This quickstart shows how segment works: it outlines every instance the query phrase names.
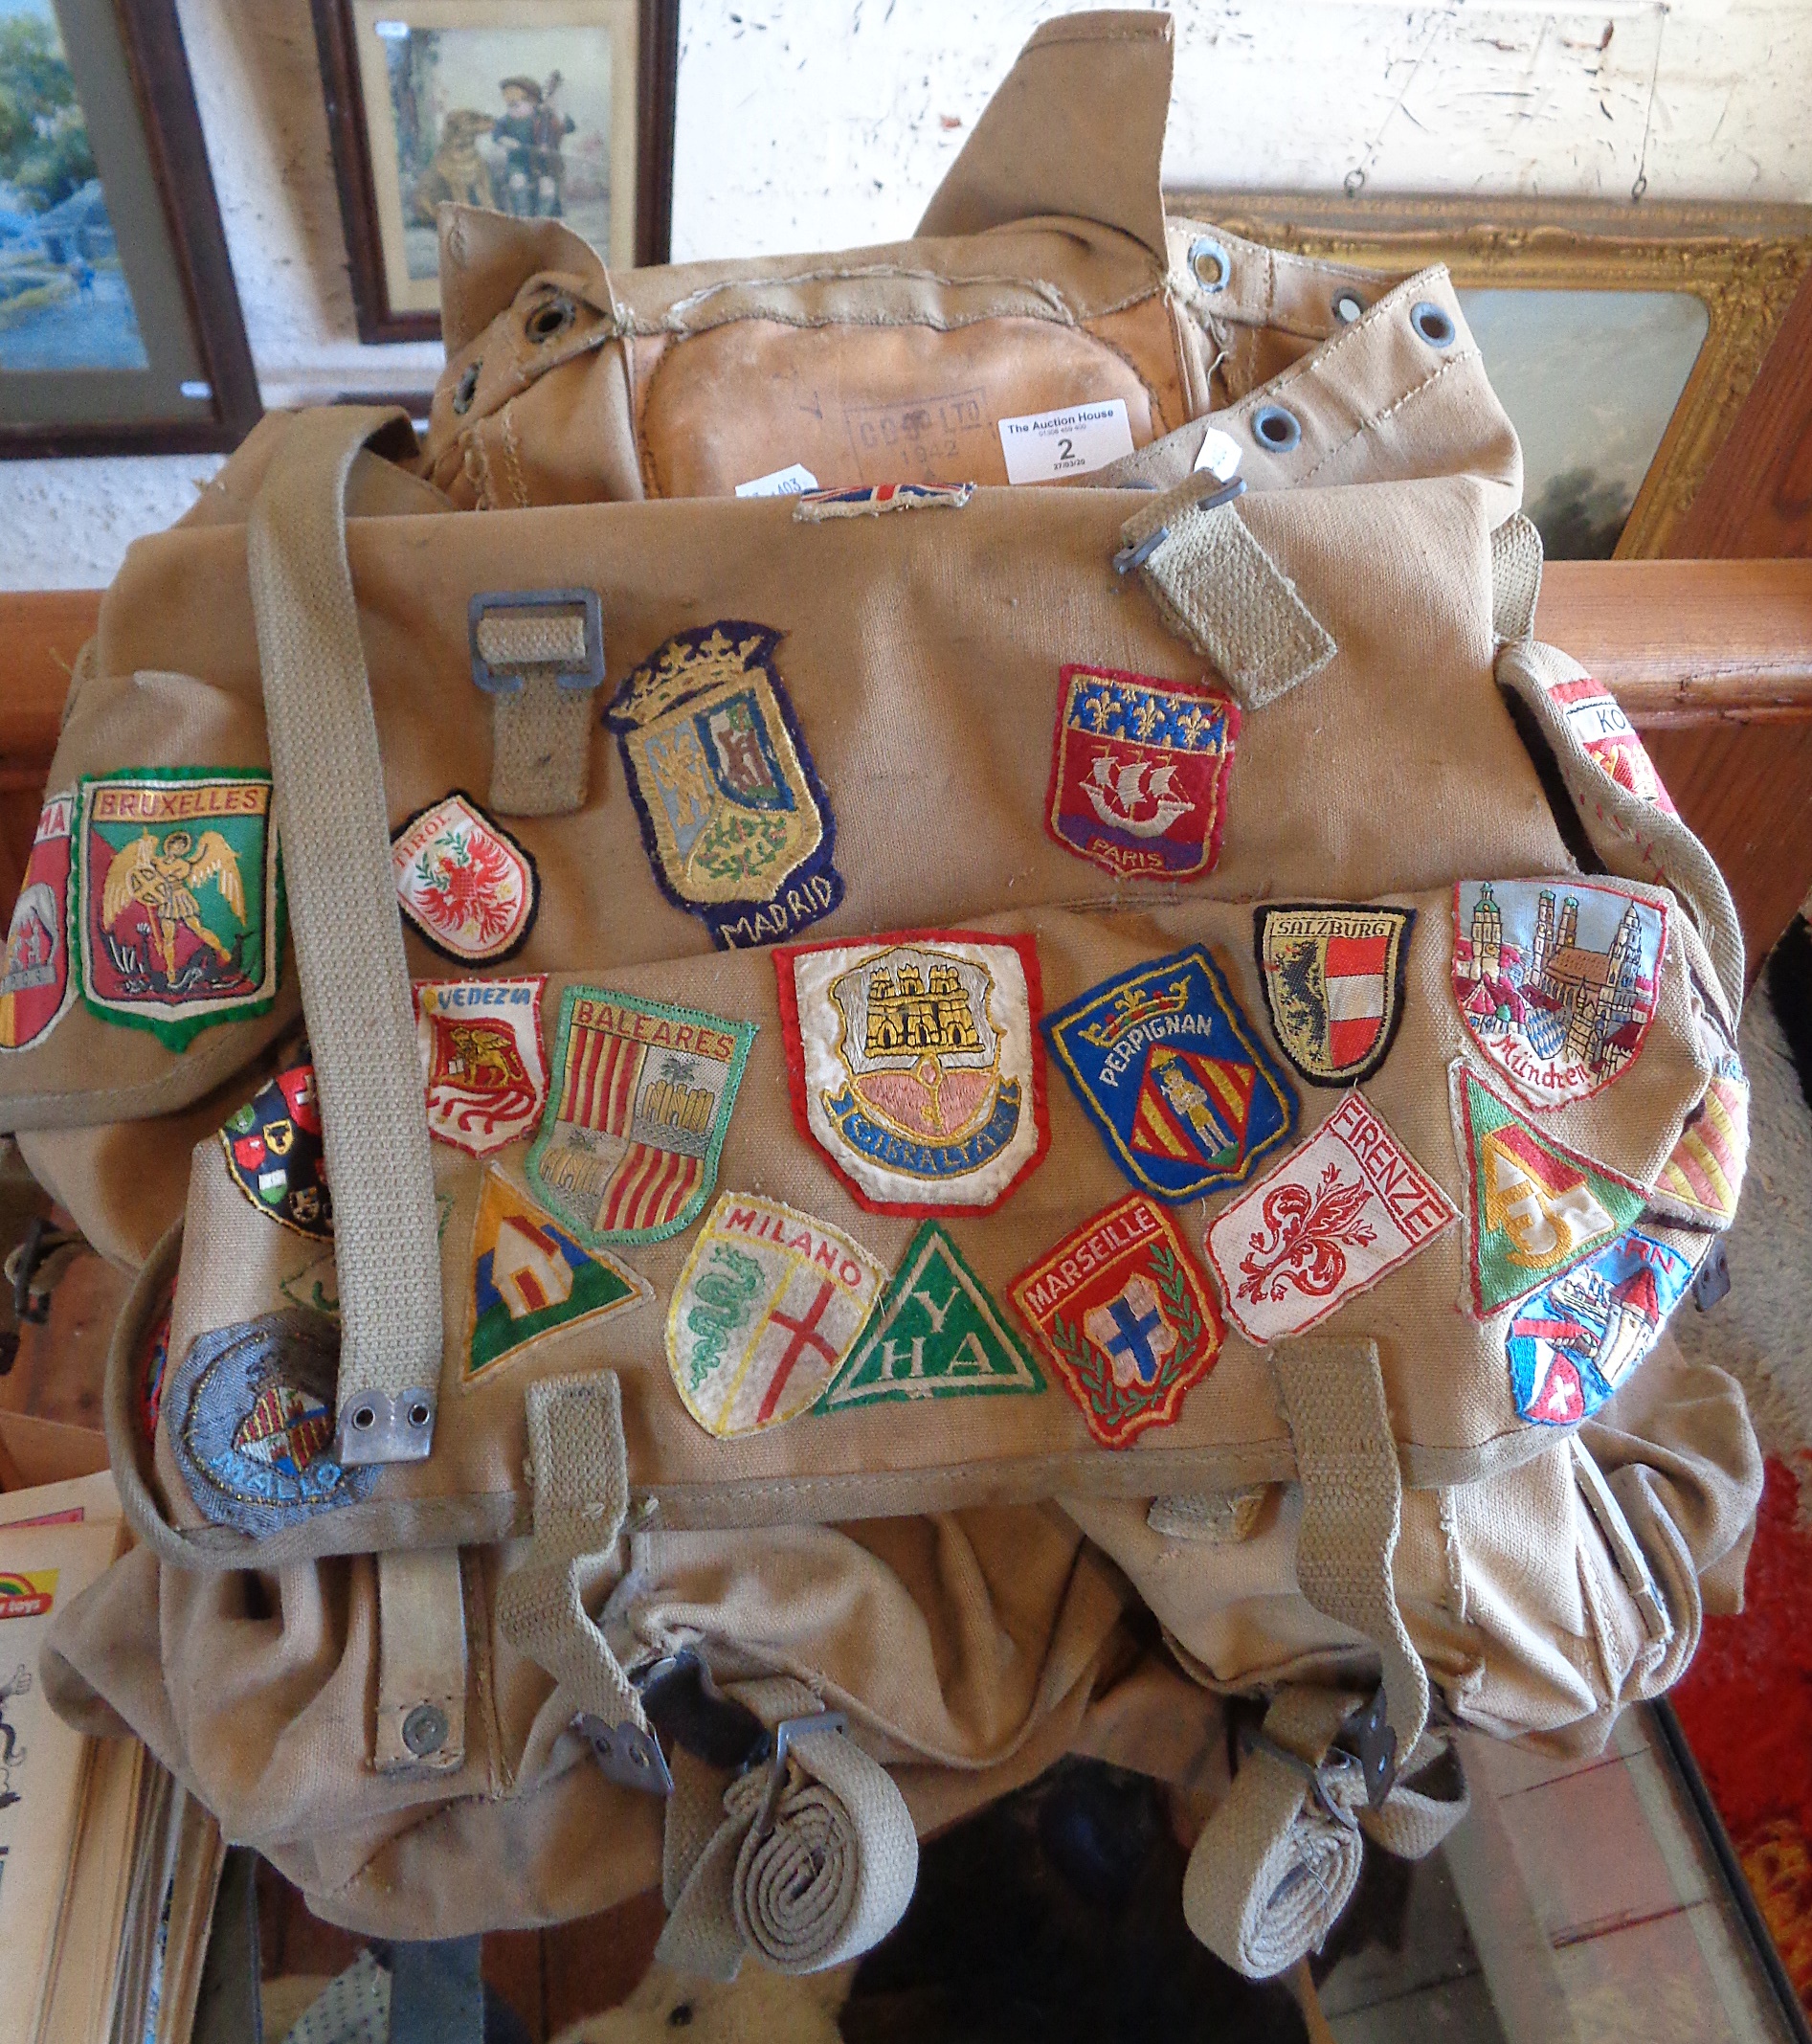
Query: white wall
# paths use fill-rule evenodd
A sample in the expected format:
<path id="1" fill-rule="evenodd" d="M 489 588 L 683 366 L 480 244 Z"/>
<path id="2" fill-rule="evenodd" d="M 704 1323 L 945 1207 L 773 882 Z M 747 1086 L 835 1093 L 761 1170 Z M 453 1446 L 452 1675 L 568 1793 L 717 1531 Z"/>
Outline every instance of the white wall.
<path id="1" fill-rule="evenodd" d="M 1641 176 L 1651 198 L 1812 201 L 1812 9 L 1802 0 L 1633 0 L 1562 10 L 1517 0 L 1407 8 L 1378 0 L 1174 0 L 1179 56 L 1165 178 L 1178 185 L 1336 191 L 1360 171 L 1370 191 L 1470 191 L 1628 199 Z M 1043 0 L 682 0 L 673 243 L 676 258 L 844 245 L 904 236 L 1029 29 L 1066 6 Z M 178 0 L 241 301 L 267 405 L 426 385 L 438 356 L 434 348 L 362 348 L 356 340 L 307 0 Z M 130 537 L 170 522 L 215 464 L 190 460 L 13 462 L 0 469 L 0 587 L 83 586 L 106 581 Z"/>

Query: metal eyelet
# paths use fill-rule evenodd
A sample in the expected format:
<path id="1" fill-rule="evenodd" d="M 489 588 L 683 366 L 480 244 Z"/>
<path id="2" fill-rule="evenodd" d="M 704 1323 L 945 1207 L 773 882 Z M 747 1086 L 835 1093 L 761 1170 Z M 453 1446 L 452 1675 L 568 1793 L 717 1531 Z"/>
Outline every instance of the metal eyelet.
<path id="1" fill-rule="evenodd" d="M 470 409 L 475 397 L 481 368 L 481 359 L 476 359 L 469 363 L 459 378 L 451 402 L 451 409 L 456 416 L 464 416 Z"/>
<path id="2" fill-rule="evenodd" d="M 1190 246 L 1188 258 L 1190 269 L 1198 286 L 1205 292 L 1216 293 L 1225 289 L 1231 279 L 1231 259 L 1225 247 L 1214 237 L 1203 236 L 1196 239 Z"/>
<path id="3" fill-rule="evenodd" d="M 1273 453 L 1286 452 L 1294 448 L 1301 440 L 1301 423 L 1293 413 L 1281 405 L 1268 405 L 1256 412 L 1251 423 L 1254 436 L 1262 447 Z"/>
<path id="4" fill-rule="evenodd" d="M 533 346 L 545 346 L 570 327 L 576 317 L 576 306 L 570 298 L 561 294 L 541 300 L 526 313 L 524 329 L 526 337 Z"/>
<path id="5" fill-rule="evenodd" d="M 1346 326 L 1354 324 L 1362 315 L 1365 309 L 1365 301 L 1354 291 L 1349 288 L 1337 292 L 1332 301 L 1331 308 L 1337 321 Z"/>
<path id="6" fill-rule="evenodd" d="M 1454 322 L 1448 314 L 1435 303 L 1423 301 L 1413 306 L 1410 315 L 1412 325 L 1422 339 L 1435 348 L 1444 348 L 1453 343 L 1456 333 Z"/>

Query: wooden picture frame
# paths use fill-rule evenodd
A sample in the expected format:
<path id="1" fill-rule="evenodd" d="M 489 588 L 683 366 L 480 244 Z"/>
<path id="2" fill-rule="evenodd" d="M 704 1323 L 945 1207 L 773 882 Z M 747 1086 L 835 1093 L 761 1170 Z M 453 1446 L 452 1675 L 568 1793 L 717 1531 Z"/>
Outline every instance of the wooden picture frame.
<path id="1" fill-rule="evenodd" d="M 92 175 L 63 168 L 28 196 L 42 202 L 0 218 L 0 458 L 228 451 L 261 416 L 259 398 L 173 0 L 0 0 L 0 63 L 58 79 L 59 107 L 31 124 L 41 140 L 75 132 Z M 32 146 L 26 128 L 18 128 L 19 149 Z M 50 198 L 74 179 L 76 191 Z"/>
<path id="2" fill-rule="evenodd" d="M 1168 208 L 1276 248 L 1400 275 L 1443 262 L 1462 294 L 1546 292 L 1644 294 L 1687 294 L 1704 307 L 1705 332 L 1634 489 L 1614 548 L 1617 559 L 1662 556 L 1736 417 L 1802 281 L 1812 272 L 1812 207 L 1642 203 L 1638 206 L 1479 198 L 1473 196 L 1380 198 L 1189 191 L 1166 193 Z M 1487 363 L 1513 418 L 1518 410 L 1480 331 Z M 1568 362 L 1556 359 L 1548 380 L 1555 393 L 1563 393 Z"/>
<path id="3" fill-rule="evenodd" d="M 399 138 L 394 102 L 382 90 L 385 56 L 371 37 L 399 45 L 407 35 L 483 34 L 494 44 L 516 36 L 544 56 L 555 34 L 612 35 L 608 243 L 599 252 L 617 268 L 663 263 L 670 244 L 679 0 L 311 0 L 360 338 L 367 343 L 438 339 L 440 319 L 421 278 L 423 219 L 434 195 L 403 191 L 403 181 L 425 143 L 406 152 Z M 628 210 L 615 205 L 615 191 L 624 168 L 632 169 L 635 195 Z M 472 146 L 490 173 L 495 139 L 474 130 Z M 624 118 L 634 118 L 633 142 L 619 131 Z M 633 38 L 633 63 L 619 60 Z"/>

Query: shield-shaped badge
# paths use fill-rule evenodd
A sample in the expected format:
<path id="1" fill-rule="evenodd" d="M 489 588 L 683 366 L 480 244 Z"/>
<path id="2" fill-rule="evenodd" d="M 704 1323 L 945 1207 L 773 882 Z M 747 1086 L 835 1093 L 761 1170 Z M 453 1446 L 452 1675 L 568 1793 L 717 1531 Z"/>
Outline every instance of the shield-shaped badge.
<path id="1" fill-rule="evenodd" d="M 1633 1228 L 1583 1264 L 1567 1271 L 1531 1298 L 1511 1319 L 1506 1344 L 1513 1397 L 1520 1416 L 1534 1424 L 1568 1425 L 1589 1416 L 1607 1401 L 1648 1353 L 1691 1279 L 1694 1266 L 1682 1252 Z"/>
<path id="2" fill-rule="evenodd" d="M 267 1216 L 297 1232 L 317 1239 L 332 1238 L 333 1221 L 314 1070 L 304 1046 L 298 1059 L 283 1068 L 227 1121 L 219 1134 L 230 1176 L 251 1203 Z"/>
<path id="3" fill-rule="evenodd" d="M 20 892 L 12 911 L 0 980 L 0 1051 L 23 1050 L 42 1041 L 71 1005 L 76 988 L 68 968 L 67 919 L 73 795 L 53 795 L 43 806 Z"/>
<path id="4" fill-rule="evenodd" d="M 1311 1085 L 1346 1088 L 1369 1078 L 1384 1062 L 1401 1019 L 1406 964 L 1415 910 L 1359 904 L 1284 904 L 1255 910 L 1255 946 L 1275 1034 L 1290 1065 Z"/>
<path id="5" fill-rule="evenodd" d="M 532 856 L 463 792 L 456 790 L 401 823 L 392 835 L 391 855 L 399 903 L 406 916 L 433 950 L 457 963 L 495 963 L 513 955 L 527 939 L 538 910 L 538 877 Z"/>
<path id="6" fill-rule="evenodd" d="M 424 1066 L 429 1131 L 436 1138 L 475 1156 L 488 1155 L 528 1134 L 544 1108 L 547 1089 L 540 1027 L 540 1003 L 546 977 L 417 983 L 418 1040 Z"/>
<path id="7" fill-rule="evenodd" d="M 1658 775 L 1637 731 L 1610 690 L 1593 676 L 1578 677 L 1544 683 L 1546 693 L 1594 763 L 1615 783 L 1667 814 L 1678 814 Z"/>

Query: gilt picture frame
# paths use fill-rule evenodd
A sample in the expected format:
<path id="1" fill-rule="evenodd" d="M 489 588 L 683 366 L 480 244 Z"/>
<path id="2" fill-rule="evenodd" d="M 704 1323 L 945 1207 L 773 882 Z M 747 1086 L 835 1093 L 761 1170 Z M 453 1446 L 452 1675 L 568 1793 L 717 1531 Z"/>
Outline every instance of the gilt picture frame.
<path id="1" fill-rule="evenodd" d="M 1525 508 L 1542 528 L 1550 558 L 1661 556 L 1735 418 L 1812 259 L 1812 208 L 1642 202 L 1640 206 L 1452 196 L 1378 197 L 1181 191 L 1167 193 L 1168 208 L 1273 247 L 1400 276 L 1438 262 L 1448 266 L 1491 378 L 1525 444 Z"/>

